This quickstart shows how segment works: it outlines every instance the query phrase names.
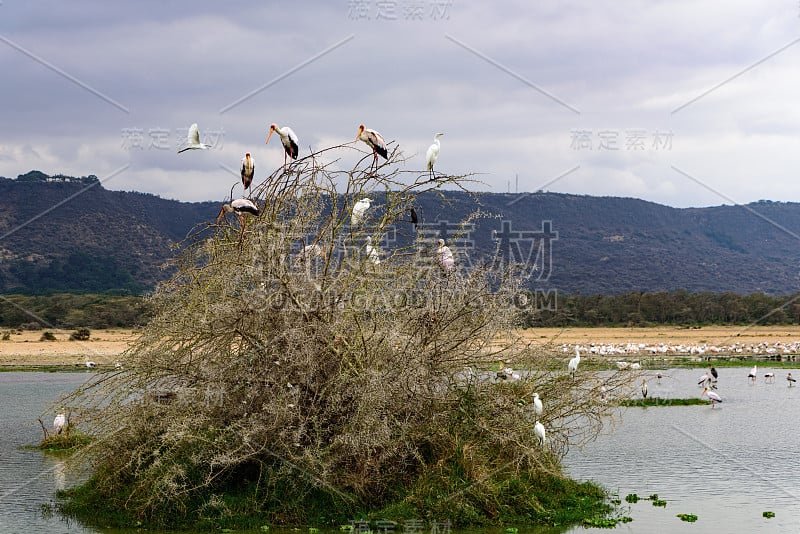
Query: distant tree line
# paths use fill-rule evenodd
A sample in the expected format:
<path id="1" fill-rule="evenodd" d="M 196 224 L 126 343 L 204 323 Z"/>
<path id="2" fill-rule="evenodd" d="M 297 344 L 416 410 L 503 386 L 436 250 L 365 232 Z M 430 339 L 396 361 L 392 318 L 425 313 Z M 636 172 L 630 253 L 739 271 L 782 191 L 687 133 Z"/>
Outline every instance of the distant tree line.
<path id="1" fill-rule="evenodd" d="M 771 296 L 761 293 L 741 295 L 732 292 L 720 293 L 705 292 L 695 293 L 680 290 L 667 292 L 633 292 L 611 295 L 558 295 L 553 309 L 521 313 L 520 324 L 527 327 L 562 326 L 623 326 L 741 324 L 784 325 L 800 324 L 800 293 L 787 296 Z M 0 327 L 24 328 L 39 322 L 41 327 L 74 328 L 84 327 L 93 328 L 132 327 L 144 325 L 150 317 L 147 302 L 143 297 L 129 295 L 60 293 L 51 295 L 3 295 L 0 308 Z"/>
<path id="2" fill-rule="evenodd" d="M 800 293 L 786 296 L 772 296 L 761 293 L 742 295 L 731 292 L 719 293 L 706 292 L 694 293 L 683 290 L 664 292 L 632 292 L 610 295 L 558 295 L 554 309 L 523 313 L 522 321 L 525 326 L 638 326 L 660 325 L 746 324 L 777 325 L 800 324 Z"/>
<path id="3" fill-rule="evenodd" d="M 134 327 L 145 324 L 150 316 L 145 298 L 138 296 L 129 296 L 90 294 L 74 294 L 62 293 L 45 296 L 15 295 L 2 296 L 0 303 L 0 327 L 21 328 L 110 328 Z"/>

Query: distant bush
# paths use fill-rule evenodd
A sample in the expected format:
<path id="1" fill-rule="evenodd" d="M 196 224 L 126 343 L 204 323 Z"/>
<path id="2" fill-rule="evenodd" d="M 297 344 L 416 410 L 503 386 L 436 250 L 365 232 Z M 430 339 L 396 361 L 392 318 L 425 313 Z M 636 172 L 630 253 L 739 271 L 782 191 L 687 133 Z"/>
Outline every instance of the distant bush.
<path id="1" fill-rule="evenodd" d="M 69 340 L 74 341 L 84 341 L 89 340 L 90 336 L 90 330 L 86 328 L 82 328 L 77 330 L 70 335 Z"/>
<path id="2" fill-rule="evenodd" d="M 56 341 L 57 339 L 53 333 L 49 331 L 44 331 L 39 340 L 40 341 Z"/>
<path id="3" fill-rule="evenodd" d="M 11 333 L 9 332 L 5 332 L 4 334 L 3 332 L 2 339 L 3 341 L 7 341 L 10 340 Z"/>

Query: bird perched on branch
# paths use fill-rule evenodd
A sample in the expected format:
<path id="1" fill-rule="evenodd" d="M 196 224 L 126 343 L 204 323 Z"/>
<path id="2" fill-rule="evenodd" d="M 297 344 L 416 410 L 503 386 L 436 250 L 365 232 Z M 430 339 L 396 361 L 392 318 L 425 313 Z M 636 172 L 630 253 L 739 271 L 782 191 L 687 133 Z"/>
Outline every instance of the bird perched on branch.
<path id="1" fill-rule="evenodd" d="M 65 414 L 59 412 L 54 419 L 53 426 L 53 432 L 60 435 L 65 428 L 67 423 Z"/>
<path id="2" fill-rule="evenodd" d="M 438 239 L 437 243 L 436 256 L 437 261 L 442 270 L 446 273 L 451 272 L 455 270 L 454 257 L 451 250 L 445 243 L 444 239 Z"/>
<path id="3" fill-rule="evenodd" d="M 299 139 L 293 130 L 289 126 L 280 127 L 274 123 L 269 126 L 269 132 L 265 142 L 266 145 L 273 132 L 277 133 L 281 140 L 285 152 L 284 165 L 285 167 L 287 161 L 287 157 L 294 160 L 297 159 L 299 152 Z"/>
<path id="4" fill-rule="evenodd" d="M 251 185 L 254 175 L 255 167 L 254 160 L 249 152 L 248 152 L 242 160 L 241 172 L 241 176 L 244 189 L 249 189 Z"/>
<path id="5" fill-rule="evenodd" d="M 436 133 L 434 139 L 433 144 L 431 144 L 427 150 L 426 155 L 426 169 L 429 172 L 431 181 L 435 176 L 434 170 L 434 165 L 439 155 L 441 145 L 439 139 L 445 133 Z"/>
<path id="6" fill-rule="evenodd" d="M 533 405 L 534 413 L 537 418 L 543 413 L 543 404 L 540 398 L 538 393 L 533 393 Z"/>
<path id="7" fill-rule="evenodd" d="M 370 208 L 371 199 L 365 197 L 356 202 L 352 210 L 351 217 L 351 226 L 355 226 L 359 225 L 362 221 L 364 217 L 366 212 Z"/>
<path id="8" fill-rule="evenodd" d="M 365 127 L 362 123 L 359 127 L 355 141 L 360 140 L 367 144 L 373 150 L 374 160 L 374 164 L 377 168 L 377 159 L 379 155 L 385 159 L 388 159 L 388 154 L 385 141 L 382 135 L 376 131 Z"/>
<path id="9" fill-rule="evenodd" d="M 366 256 L 368 261 L 374 265 L 379 265 L 381 262 L 377 249 L 372 245 L 372 239 L 369 235 L 366 238 L 365 250 Z"/>
<path id="10" fill-rule="evenodd" d="M 534 434 L 538 439 L 541 446 L 544 447 L 546 440 L 546 432 L 545 428 L 541 423 L 537 421 L 534 426 Z"/>
<path id="11" fill-rule="evenodd" d="M 193 123 L 189 128 L 187 135 L 187 139 L 184 147 L 178 150 L 178 154 L 188 150 L 194 150 L 199 149 L 203 150 L 211 148 L 211 146 L 200 142 L 199 129 L 197 123 Z"/>
<path id="12" fill-rule="evenodd" d="M 236 213 L 239 219 L 241 228 L 240 241 L 243 236 L 246 224 L 245 214 L 251 214 L 257 217 L 260 213 L 260 209 L 250 200 L 245 198 L 241 198 L 232 201 L 230 204 L 223 204 L 217 218 L 217 223 L 218 225 L 227 213 Z"/>

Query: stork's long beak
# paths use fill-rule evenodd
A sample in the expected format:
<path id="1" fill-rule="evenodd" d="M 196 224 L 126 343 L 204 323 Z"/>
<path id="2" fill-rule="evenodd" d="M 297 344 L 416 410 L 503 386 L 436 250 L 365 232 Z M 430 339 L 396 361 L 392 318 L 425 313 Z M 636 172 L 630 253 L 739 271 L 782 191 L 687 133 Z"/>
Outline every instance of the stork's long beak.
<path id="1" fill-rule="evenodd" d="M 274 131 L 275 130 L 271 129 L 270 130 L 266 139 L 265 144 L 268 144 L 269 139 Z"/>
<path id="2" fill-rule="evenodd" d="M 217 224 L 219 224 L 223 218 L 225 211 L 223 206 L 220 211 L 217 218 Z"/>

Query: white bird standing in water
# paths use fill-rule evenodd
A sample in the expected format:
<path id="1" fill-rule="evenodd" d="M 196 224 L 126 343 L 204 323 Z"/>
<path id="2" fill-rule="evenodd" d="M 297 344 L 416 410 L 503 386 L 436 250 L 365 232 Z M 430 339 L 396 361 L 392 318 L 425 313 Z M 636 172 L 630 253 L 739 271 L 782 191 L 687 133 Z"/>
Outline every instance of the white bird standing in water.
<path id="1" fill-rule="evenodd" d="M 748 375 L 748 379 L 749 379 L 751 383 L 755 384 L 757 377 L 757 364 L 756 366 L 755 364 Z"/>
<path id="2" fill-rule="evenodd" d="M 703 392 L 702 392 L 701 396 L 706 395 L 711 401 L 712 409 L 714 408 L 714 404 L 717 403 L 721 403 L 722 401 L 721 397 L 715 392 L 711 391 L 707 388 L 704 388 Z"/>
<path id="3" fill-rule="evenodd" d="M 187 150 L 192 150 L 199 149 L 203 150 L 211 148 L 211 146 L 200 142 L 199 129 L 197 123 L 193 123 L 189 128 L 187 136 L 187 140 L 183 148 L 178 150 L 178 153 L 181 153 Z"/>
<path id="4" fill-rule="evenodd" d="M 542 447 L 546 444 L 546 432 L 545 428 L 541 423 L 537 421 L 534 426 L 534 435 L 538 438 L 539 442 Z"/>
<path id="5" fill-rule="evenodd" d="M 378 251 L 372 244 L 372 238 L 369 236 L 366 237 L 365 251 L 368 261 L 372 263 L 373 265 L 377 265 L 381 263 Z"/>
<path id="6" fill-rule="evenodd" d="M 66 425 L 66 416 L 62 413 L 58 413 L 54 419 L 53 426 L 53 432 L 56 434 L 61 434 L 64 429 L 65 429 Z"/>
<path id="7" fill-rule="evenodd" d="M 370 208 L 371 199 L 365 197 L 356 202 L 352 210 L 351 217 L 351 226 L 355 226 L 359 225 L 362 221 L 364 217 L 366 212 Z"/>
<path id="8" fill-rule="evenodd" d="M 285 155 L 284 162 L 284 166 L 286 165 L 287 157 L 294 160 L 297 159 L 299 152 L 299 139 L 293 130 L 289 126 L 280 127 L 274 123 L 269 126 L 269 132 L 265 142 L 266 145 L 273 132 L 277 133 L 281 140 L 284 150 Z"/>
<path id="9" fill-rule="evenodd" d="M 454 257 L 450 248 L 445 243 L 444 239 L 438 239 L 437 244 L 436 255 L 437 261 L 442 270 L 446 272 L 451 272 L 455 270 L 454 261 Z"/>
<path id="10" fill-rule="evenodd" d="M 434 139 L 433 144 L 431 144 L 427 150 L 426 155 L 426 168 L 429 172 L 430 177 L 431 181 L 435 176 L 434 170 L 434 165 L 438 157 L 440 150 L 440 142 L 438 138 L 444 135 L 443 133 L 436 133 Z"/>
<path id="11" fill-rule="evenodd" d="M 648 390 L 647 384 L 645 379 L 642 379 L 641 390 L 643 398 L 645 399 L 647 398 Z"/>
<path id="12" fill-rule="evenodd" d="M 534 413 L 537 418 L 543 413 L 543 404 L 540 398 L 538 393 L 533 393 L 533 407 Z"/>
<path id="13" fill-rule="evenodd" d="M 568 369 L 571 374 L 573 378 L 576 371 L 580 362 L 580 350 L 576 345 L 575 350 L 576 355 L 569 361 L 568 365 Z"/>

